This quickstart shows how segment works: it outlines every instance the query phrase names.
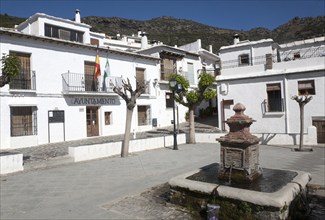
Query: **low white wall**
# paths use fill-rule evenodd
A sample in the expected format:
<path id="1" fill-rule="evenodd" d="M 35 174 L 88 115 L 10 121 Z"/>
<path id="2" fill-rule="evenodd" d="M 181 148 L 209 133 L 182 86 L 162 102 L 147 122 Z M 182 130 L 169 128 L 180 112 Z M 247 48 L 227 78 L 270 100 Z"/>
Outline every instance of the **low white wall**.
<path id="1" fill-rule="evenodd" d="M 216 139 L 221 137 L 222 136 L 226 135 L 226 133 L 196 133 L 195 135 L 196 143 L 217 143 Z"/>
<path id="2" fill-rule="evenodd" d="M 74 162 L 84 161 L 89 160 L 108 157 L 111 156 L 118 155 L 121 153 L 122 141 L 118 142 L 114 142 L 99 144 L 79 146 L 77 147 L 69 147 L 69 156 L 72 157 Z M 144 139 L 130 140 L 129 149 L 129 153 L 155 149 L 164 147 L 173 146 L 173 136 L 172 135 L 168 136 L 149 138 Z M 186 139 L 185 134 L 178 134 L 177 139 L 178 144 L 186 144 Z"/>
<path id="3" fill-rule="evenodd" d="M 261 140 L 260 144 L 271 145 L 299 145 L 300 139 L 300 134 L 273 134 L 267 133 L 269 134 L 262 133 L 264 134 L 253 134 L 256 135 Z M 316 127 L 312 126 L 311 126 L 307 128 L 307 134 L 304 134 L 303 145 L 317 145 L 317 131 Z"/>
<path id="4" fill-rule="evenodd" d="M 0 155 L 0 174 L 6 174 L 21 171 L 24 169 L 23 166 L 23 154 L 18 154 L 6 154 Z"/>

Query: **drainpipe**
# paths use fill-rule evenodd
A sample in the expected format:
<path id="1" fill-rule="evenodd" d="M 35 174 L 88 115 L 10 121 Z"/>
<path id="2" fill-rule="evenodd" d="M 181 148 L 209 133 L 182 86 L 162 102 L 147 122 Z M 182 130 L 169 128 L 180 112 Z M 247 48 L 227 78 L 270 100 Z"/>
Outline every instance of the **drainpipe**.
<path id="1" fill-rule="evenodd" d="M 283 99 L 284 101 L 283 106 L 284 104 L 285 118 L 285 133 L 288 134 L 289 132 L 289 125 L 288 121 L 289 115 L 288 107 L 287 102 L 288 104 L 288 97 L 289 99 L 288 94 L 287 88 L 288 86 L 287 77 L 286 73 L 284 73 L 283 78 L 283 84 L 284 90 L 283 88 L 284 93 L 283 96 L 284 94 L 284 99 Z"/>
<path id="2" fill-rule="evenodd" d="M 254 50 L 253 46 L 251 46 L 250 51 L 251 55 L 251 59 L 250 57 L 251 61 L 251 66 L 255 65 L 254 64 L 254 59 L 253 61 L 254 55 Z"/>

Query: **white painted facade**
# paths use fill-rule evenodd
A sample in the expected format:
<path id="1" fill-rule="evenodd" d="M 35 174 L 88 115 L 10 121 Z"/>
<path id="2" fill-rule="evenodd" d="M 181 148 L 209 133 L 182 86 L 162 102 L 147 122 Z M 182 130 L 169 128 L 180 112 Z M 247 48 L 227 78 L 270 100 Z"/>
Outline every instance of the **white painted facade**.
<path id="1" fill-rule="evenodd" d="M 172 115 L 172 108 L 166 106 L 166 96 L 169 92 L 168 81 L 161 79 L 160 58 L 153 53 L 146 53 L 124 51 L 120 49 L 108 49 L 104 42 L 108 42 L 104 34 L 91 32 L 90 26 L 82 23 L 50 16 L 45 14 L 37 13 L 18 26 L 14 29 L 0 28 L 1 41 L 0 54 L 18 53 L 28 56 L 30 70 L 28 74 L 31 79 L 28 88 L 13 88 L 10 84 L 0 88 L 1 99 L 0 104 L 0 150 L 27 147 L 50 143 L 87 138 L 94 136 L 105 136 L 119 134 L 123 134 L 125 128 L 126 108 L 125 101 L 112 91 L 109 80 L 119 83 L 121 78 L 130 79 L 132 86 L 136 86 L 135 78 L 137 70 L 143 71 L 144 80 L 149 81 L 149 87 L 146 93 L 139 97 L 133 114 L 131 131 L 135 136 L 137 132 L 150 130 L 156 127 L 161 127 L 171 125 Z M 27 134 L 12 135 L 12 111 L 22 107 L 32 109 L 32 115 L 28 115 L 32 118 L 33 133 Z M 97 46 L 90 44 L 95 41 L 98 45 L 101 74 L 98 79 L 98 89 L 89 91 L 86 84 L 85 66 L 87 62 L 95 63 L 96 50 Z M 50 37 L 45 34 L 45 24 L 69 30 L 77 31 L 82 33 L 82 41 L 77 42 L 58 37 Z M 187 54 L 186 50 L 181 52 L 187 55 L 177 62 L 178 68 L 188 63 L 193 63 L 194 74 L 200 67 L 198 54 Z M 96 108 L 98 134 L 89 135 L 86 125 L 93 122 L 88 120 L 88 108 Z M 107 91 L 102 91 L 103 76 L 108 55 L 110 69 L 110 75 L 106 80 Z M 186 108 L 178 105 L 178 123 L 185 122 Z M 146 106 L 146 120 L 140 124 L 138 106 Z M 54 114 L 64 112 L 64 120 L 54 123 Z M 108 112 L 110 121 L 107 125 L 105 116 Z M 185 71 L 188 66 L 184 66 Z"/>
<path id="2" fill-rule="evenodd" d="M 227 126 L 222 122 L 234 114 L 232 109 L 233 105 L 239 102 L 246 106 L 245 114 L 256 120 L 251 127 L 251 132 L 256 134 L 261 137 L 262 143 L 277 144 L 299 144 L 300 121 L 299 114 L 299 104 L 290 98 L 294 95 L 298 95 L 298 82 L 312 82 L 314 88 L 315 94 L 310 94 L 314 97 L 305 107 L 304 133 L 308 136 L 308 130 L 312 133 L 313 120 L 325 120 L 325 44 L 324 37 L 307 40 L 304 42 L 294 42 L 290 44 L 282 45 L 277 45 L 270 39 L 251 42 L 247 41 L 229 46 L 221 47 L 219 55 L 222 61 L 221 75 L 217 76 L 217 84 L 220 104 L 219 113 L 219 127 L 228 130 Z M 277 85 L 281 96 L 281 109 L 274 110 L 270 110 L 268 92 L 272 85 Z M 240 65 L 241 54 L 248 54 L 249 60 L 247 64 Z M 266 64 L 266 54 L 270 54 L 272 59 L 268 68 Z M 305 137 L 306 144 L 313 144 L 317 143 L 317 139 L 311 140 Z M 294 59 L 294 53 L 300 53 L 300 57 Z"/>

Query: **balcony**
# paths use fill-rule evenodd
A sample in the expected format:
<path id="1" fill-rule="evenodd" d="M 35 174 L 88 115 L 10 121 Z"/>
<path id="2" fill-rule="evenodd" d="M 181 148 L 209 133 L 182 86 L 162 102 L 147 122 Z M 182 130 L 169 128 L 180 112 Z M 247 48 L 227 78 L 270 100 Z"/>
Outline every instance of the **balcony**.
<path id="1" fill-rule="evenodd" d="M 325 47 L 312 47 L 286 51 L 279 51 L 279 55 L 273 55 L 272 58 L 273 63 L 277 63 L 291 61 L 302 59 L 306 59 L 320 57 L 324 57 L 325 55 Z M 264 56 L 260 56 L 250 57 L 250 58 L 247 62 L 247 64 L 240 64 L 239 59 L 230 60 L 224 61 L 222 63 L 222 69 L 227 69 L 240 67 L 244 67 L 258 65 L 265 65 L 266 63 L 266 55 L 262 55 Z"/>
<path id="2" fill-rule="evenodd" d="M 36 89 L 36 76 L 35 71 L 32 71 L 32 74 L 21 73 L 15 77 L 10 80 L 9 86 L 10 90 L 26 90 L 35 91 Z"/>
<path id="3" fill-rule="evenodd" d="M 63 73 L 62 76 L 63 89 L 63 93 L 113 93 L 114 84 L 118 84 L 116 85 L 120 86 L 122 85 L 122 79 L 121 77 L 109 76 L 105 78 L 105 83 L 103 83 L 102 78 L 102 77 L 97 80 L 94 80 L 94 76 L 86 75 L 82 73 L 75 73 L 69 72 L 67 73 Z"/>

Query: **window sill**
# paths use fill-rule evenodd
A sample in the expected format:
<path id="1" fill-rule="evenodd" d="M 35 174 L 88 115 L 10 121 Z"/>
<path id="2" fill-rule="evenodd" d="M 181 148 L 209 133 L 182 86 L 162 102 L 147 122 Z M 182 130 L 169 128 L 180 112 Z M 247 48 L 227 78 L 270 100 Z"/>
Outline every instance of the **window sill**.
<path id="1" fill-rule="evenodd" d="M 30 90 L 26 89 L 9 89 L 9 92 L 12 93 L 36 93 L 36 90 L 32 90 L 28 89 Z"/>
<path id="2" fill-rule="evenodd" d="M 285 112 L 265 112 L 264 115 L 267 116 L 281 116 L 285 114 Z"/>

